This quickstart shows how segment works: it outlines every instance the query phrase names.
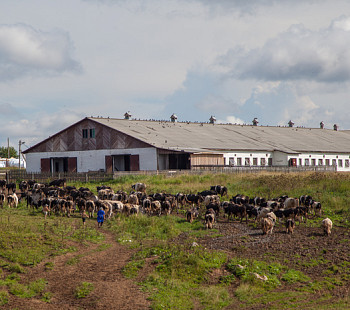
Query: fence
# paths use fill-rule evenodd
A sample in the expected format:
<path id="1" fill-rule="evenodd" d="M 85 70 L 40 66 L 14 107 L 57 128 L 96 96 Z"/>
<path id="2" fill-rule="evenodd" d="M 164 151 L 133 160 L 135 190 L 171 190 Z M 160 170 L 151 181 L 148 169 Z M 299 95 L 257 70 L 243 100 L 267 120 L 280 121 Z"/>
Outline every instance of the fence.
<path id="1" fill-rule="evenodd" d="M 65 178 L 67 181 L 88 182 L 101 182 L 113 180 L 123 176 L 132 175 L 161 175 L 172 176 L 186 174 L 192 174 L 196 175 L 212 173 L 234 173 L 239 174 L 264 172 L 272 172 L 288 173 L 295 172 L 304 172 L 308 171 L 313 172 L 335 172 L 337 167 L 329 166 L 288 167 L 284 166 L 279 167 L 273 166 L 260 167 L 256 166 L 243 166 L 239 167 L 237 166 L 233 167 L 227 166 L 196 166 L 189 170 L 163 170 L 141 171 L 120 171 L 112 173 L 100 172 L 72 173 L 28 173 L 23 170 L 8 170 L 10 171 L 0 173 L 0 179 L 5 179 L 9 182 L 18 182 L 24 180 L 34 180 L 45 183 L 57 179 Z"/>

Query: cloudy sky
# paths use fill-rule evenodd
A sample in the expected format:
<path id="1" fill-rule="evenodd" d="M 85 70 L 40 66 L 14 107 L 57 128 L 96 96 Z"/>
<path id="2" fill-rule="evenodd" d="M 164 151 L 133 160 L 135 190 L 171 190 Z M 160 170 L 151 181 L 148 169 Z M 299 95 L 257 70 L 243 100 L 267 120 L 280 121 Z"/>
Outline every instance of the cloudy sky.
<path id="1" fill-rule="evenodd" d="M 207 121 L 212 114 L 219 122 L 249 123 L 257 116 L 260 125 L 285 125 L 292 119 L 296 126 L 317 127 L 322 120 L 328 129 L 337 123 L 341 129 L 350 129 L 350 2 L 346 0 L 249 0 L 62 0 L 58 1 L 36 0 L 0 0 L 0 145 L 6 146 L 8 136 L 12 145 L 17 148 L 19 139 L 25 142 L 24 149 L 87 116 L 97 116 L 121 118 L 127 110 L 137 119 L 168 119 L 174 112 L 180 121 Z"/>

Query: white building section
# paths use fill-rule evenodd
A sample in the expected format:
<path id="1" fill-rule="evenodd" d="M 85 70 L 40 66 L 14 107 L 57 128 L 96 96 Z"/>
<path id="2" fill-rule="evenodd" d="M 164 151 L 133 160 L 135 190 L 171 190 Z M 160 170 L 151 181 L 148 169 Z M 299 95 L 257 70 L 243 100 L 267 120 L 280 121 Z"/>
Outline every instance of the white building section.
<path id="1" fill-rule="evenodd" d="M 73 157 L 77 157 L 77 172 L 84 172 L 105 170 L 105 156 L 112 156 L 113 160 L 113 171 L 124 170 L 124 162 L 120 163 L 123 156 L 135 155 L 139 155 L 139 160 L 140 170 L 157 170 L 157 163 L 156 148 L 142 148 L 140 149 L 125 149 L 81 151 L 59 152 L 30 153 L 26 154 L 27 166 L 27 172 L 35 173 L 36 172 L 41 172 L 41 159 L 50 159 L 51 166 L 58 164 L 58 169 L 55 167 L 51 167 L 51 171 L 64 172 L 64 158 Z"/>

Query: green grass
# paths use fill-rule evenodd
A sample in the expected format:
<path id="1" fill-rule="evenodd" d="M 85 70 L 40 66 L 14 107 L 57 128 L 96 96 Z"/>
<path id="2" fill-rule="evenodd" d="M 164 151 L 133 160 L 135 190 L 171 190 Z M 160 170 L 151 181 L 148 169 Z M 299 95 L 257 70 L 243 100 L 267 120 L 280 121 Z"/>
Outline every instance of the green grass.
<path id="1" fill-rule="evenodd" d="M 204 235 L 209 233 L 204 228 L 203 224 L 198 220 L 191 224 L 184 219 L 177 216 L 150 217 L 143 215 L 138 215 L 140 216 L 126 217 L 122 216 L 115 218 L 108 222 L 108 228 L 117 235 L 118 242 L 135 246 L 133 247 L 138 247 L 141 240 L 163 240 L 163 241 L 171 239 L 177 236 L 181 233 L 187 233 L 193 237 Z"/>
<path id="2" fill-rule="evenodd" d="M 5 208 L 0 210 L 0 257 L 7 261 L 15 263 L 14 265 L 7 267 L 21 269 L 20 265 L 25 266 L 35 265 L 50 255 L 58 255 L 75 249 L 67 245 L 69 240 L 84 243 L 101 241 L 104 237 L 96 229 L 88 227 L 85 229 L 82 228 L 78 219 L 53 217 L 45 221 L 40 213 L 33 216 L 32 212 L 20 206 L 18 209 L 7 209 Z"/>
<path id="3" fill-rule="evenodd" d="M 302 256 L 296 254 L 295 261 L 290 262 L 282 259 L 282 252 L 264 256 L 264 260 L 257 260 L 250 257 L 236 257 L 228 261 L 225 254 L 200 247 L 191 247 L 192 243 L 203 237 L 218 237 L 218 231 L 206 231 L 200 219 L 189 225 L 184 219 L 174 215 L 158 217 L 136 216 L 128 217 L 118 216 L 107 222 L 104 228 L 113 232 L 117 241 L 134 249 L 135 253 L 123 270 L 124 277 L 135 279 L 141 270 L 152 270 L 141 285 L 148 293 L 152 302 L 152 309 L 221 309 L 226 307 L 284 309 L 322 309 L 326 308 L 343 309 L 349 308 L 349 298 L 332 297 L 333 290 L 350 285 L 350 263 L 342 261 L 332 265 L 325 257 L 329 254 L 327 248 L 320 248 L 316 256 Z M 30 283 L 21 283 L 22 273 L 45 259 L 75 251 L 77 246 L 86 246 L 97 242 L 97 247 L 89 253 L 107 250 L 111 245 L 105 243 L 103 236 L 96 228 L 95 221 L 88 221 L 85 230 L 82 226 L 81 217 L 75 216 L 70 218 L 51 216 L 45 221 L 41 212 L 29 210 L 21 203 L 18 209 L 0 209 L 0 305 L 8 302 L 10 293 L 25 298 L 39 298 L 48 303 L 52 297 L 51 292 L 45 292 L 46 283 L 43 279 Z M 110 186 L 115 190 L 123 190 L 130 192 L 132 183 L 141 182 L 147 183 L 147 192 L 196 193 L 217 184 L 226 185 L 230 196 L 221 198 L 226 200 L 239 193 L 251 196 L 276 197 L 286 194 L 293 198 L 307 193 L 316 200 L 321 201 L 323 210 L 322 218 L 330 216 L 334 225 L 350 228 L 350 196 L 348 192 L 350 185 L 350 173 L 260 173 L 258 174 L 216 174 L 165 176 L 123 176 L 109 182 L 79 183 L 70 183 L 70 185 L 89 187 L 96 193 L 96 186 L 103 184 Z M 93 291 L 93 283 L 83 282 L 76 289 L 76 298 L 84 298 Z M 316 217 L 303 224 L 308 227 L 319 227 L 321 219 Z M 213 271 L 222 271 L 226 266 L 226 273 L 217 280 L 210 279 Z M 316 278 L 308 277 L 309 271 L 321 266 L 323 270 Z M 75 266 L 82 256 L 75 256 L 66 263 Z M 255 279 L 254 272 L 269 279 L 265 281 Z M 349 234 L 345 233 L 341 243 L 345 244 L 349 243 Z M 45 265 L 45 270 L 50 270 L 55 266 L 48 261 Z M 235 248 L 244 254 L 244 244 Z M 315 243 L 318 237 L 310 235 L 310 242 Z M 316 291 L 322 298 L 312 298 Z M 237 269 L 237 264 L 243 265 L 245 270 Z M 249 224 L 253 229 L 256 224 Z"/>
<path id="4" fill-rule="evenodd" d="M 75 292 L 75 297 L 79 299 L 81 298 L 85 298 L 93 291 L 94 287 L 92 283 L 86 282 L 82 282 L 76 287 Z"/>
<path id="5" fill-rule="evenodd" d="M 45 279 L 38 279 L 38 280 L 31 282 L 30 283 L 26 285 L 20 283 L 16 281 L 8 284 L 9 290 L 10 293 L 18 297 L 23 298 L 31 298 L 35 296 L 39 295 L 43 292 L 45 288 L 47 283 Z"/>
<path id="6" fill-rule="evenodd" d="M 7 304 L 8 302 L 9 295 L 7 291 L 1 290 L 0 291 L 0 306 L 3 306 Z"/>

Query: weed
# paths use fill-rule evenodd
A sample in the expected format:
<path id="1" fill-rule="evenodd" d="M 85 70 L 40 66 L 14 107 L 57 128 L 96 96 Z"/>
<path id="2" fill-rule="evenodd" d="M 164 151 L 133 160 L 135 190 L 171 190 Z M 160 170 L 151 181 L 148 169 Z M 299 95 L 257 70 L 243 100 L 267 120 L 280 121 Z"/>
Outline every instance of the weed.
<path id="1" fill-rule="evenodd" d="M 220 283 L 224 284 L 225 285 L 229 285 L 235 281 L 236 279 L 236 277 L 232 274 L 228 275 L 222 276 L 220 278 Z"/>
<path id="2" fill-rule="evenodd" d="M 86 282 L 82 282 L 76 287 L 75 292 L 75 297 L 78 298 L 84 298 L 86 297 L 93 291 L 94 287 L 92 283 Z"/>
<path id="3" fill-rule="evenodd" d="M 139 260 L 135 261 L 132 261 L 127 264 L 123 269 L 123 273 L 126 278 L 132 278 L 136 277 L 139 270 L 143 268 L 145 261 L 143 260 Z"/>
<path id="4" fill-rule="evenodd" d="M 74 265 L 78 264 L 80 260 L 82 257 L 82 255 L 78 255 L 74 257 L 73 257 L 66 261 L 66 265 Z"/>
<path id="5" fill-rule="evenodd" d="M 54 268 L 54 263 L 52 262 L 49 262 L 45 263 L 44 267 L 46 271 L 51 270 Z"/>
<path id="6" fill-rule="evenodd" d="M 8 300 L 9 296 L 7 291 L 2 291 L 1 289 L 0 294 L 0 306 L 3 306 L 7 304 L 8 302 Z"/>
<path id="7" fill-rule="evenodd" d="M 111 247 L 113 245 L 105 243 L 100 245 L 99 245 L 97 249 L 96 250 L 97 252 L 106 250 L 107 249 Z"/>
<path id="8" fill-rule="evenodd" d="M 52 294 L 51 292 L 45 292 L 42 296 L 41 300 L 47 303 L 50 303 L 51 302 Z"/>
<path id="9" fill-rule="evenodd" d="M 27 285 L 18 283 L 19 282 L 13 282 L 8 285 L 9 287 L 9 292 L 14 295 L 21 298 L 31 298 L 38 295 L 39 294 L 45 289 L 47 283 L 45 279 L 39 279 L 33 282 L 32 282 Z"/>
<path id="10" fill-rule="evenodd" d="M 17 263 L 13 263 L 15 264 L 9 264 L 8 266 L 4 267 L 11 272 L 20 273 L 25 273 L 25 271 L 23 267 L 19 264 Z"/>
<path id="11" fill-rule="evenodd" d="M 305 283 L 310 281 L 311 279 L 303 273 L 300 271 L 292 269 L 291 269 L 282 275 L 281 280 L 291 284 L 292 283 L 300 282 Z"/>

